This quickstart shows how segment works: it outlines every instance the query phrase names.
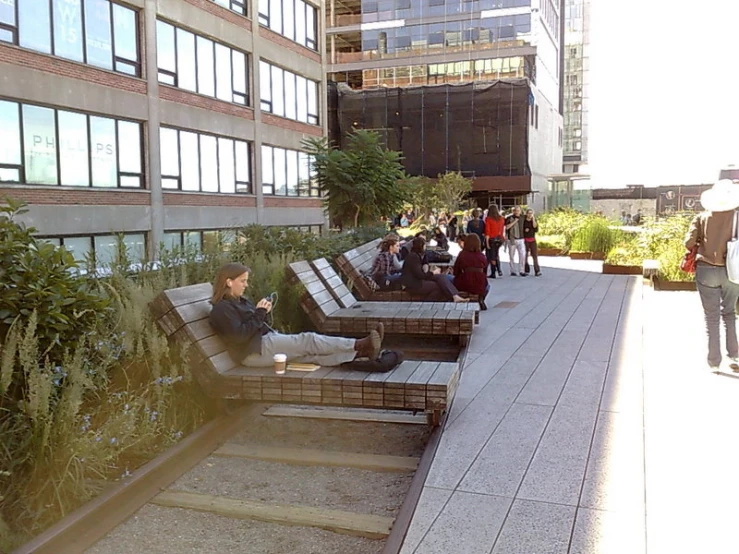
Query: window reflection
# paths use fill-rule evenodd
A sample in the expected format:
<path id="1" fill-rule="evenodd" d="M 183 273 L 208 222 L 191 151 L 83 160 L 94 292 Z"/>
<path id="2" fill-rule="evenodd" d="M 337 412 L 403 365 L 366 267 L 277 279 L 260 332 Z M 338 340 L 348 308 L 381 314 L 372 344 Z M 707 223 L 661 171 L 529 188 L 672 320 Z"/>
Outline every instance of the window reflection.
<path id="1" fill-rule="evenodd" d="M 316 33 L 316 8 L 303 0 L 259 0 L 259 23 L 295 42 L 313 50 L 317 50 Z"/>
<path id="2" fill-rule="evenodd" d="M 112 54 L 112 32 L 110 16 L 110 6 L 108 0 L 84 0 L 85 18 L 86 48 L 87 59 L 88 63 L 107 69 L 113 69 Z"/>
<path id="3" fill-rule="evenodd" d="M 59 56 L 77 61 L 83 61 L 82 13 L 80 0 L 53 0 L 54 53 Z"/>
<path id="4" fill-rule="evenodd" d="M 182 189 L 188 191 L 197 191 L 200 189 L 199 152 L 199 142 L 197 133 L 179 131 L 181 153 L 180 157 L 182 169 Z"/>
<path id="5" fill-rule="evenodd" d="M 54 119 L 54 110 L 30 105 L 23 105 L 23 141 L 26 182 L 34 184 L 57 184 L 58 180 L 56 160 L 56 127 Z"/>
<path id="6" fill-rule="evenodd" d="M 118 170 L 116 156 L 115 125 L 115 121 L 112 119 L 97 117 L 89 117 L 91 154 L 92 180 L 93 186 L 112 187 L 117 186 L 117 174 Z"/>
<path id="7" fill-rule="evenodd" d="M 0 142 L 3 146 L 0 150 L 0 163 L 20 166 L 21 162 L 21 151 L 20 128 L 19 108 L 17 103 L 0 101 Z"/>
<path id="8" fill-rule="evenodd" d="M 89 154 L 87 136 L 87 117 L 81 114 L 63 111 L 58 111 L 60 163 L 61 167 L 61 181 L 62 185 L 81 186 L 88 186 L 90 181 L 89 166 Z"/>
<path id="9" fill-rule="evenodd" d="M 264 194 L 287 196 L 319 196 L 317 185 L 312 179 L 309 154 L 302 152 L 263 145 L 262 150 L 262 185 Z"/>
<path id="10" fill-rule="evenodd" d="M 318 111 L 318 102 L 317 95 L 318 83 L 272 65 L 264 61 L 260 61 L 260 104 L 262 110 L 277 115 L 306 123 L 315 125 L 319 124 Z"/>
<path id="11" fill-rule="evenodd" d="M 20 46 L 46 53 L 51 53 L 51 18 L 49 8 L 49 3 L 40 1 L 32 2 L 20 2 L 17 7 L 18 11 L 19 42 Z"/>

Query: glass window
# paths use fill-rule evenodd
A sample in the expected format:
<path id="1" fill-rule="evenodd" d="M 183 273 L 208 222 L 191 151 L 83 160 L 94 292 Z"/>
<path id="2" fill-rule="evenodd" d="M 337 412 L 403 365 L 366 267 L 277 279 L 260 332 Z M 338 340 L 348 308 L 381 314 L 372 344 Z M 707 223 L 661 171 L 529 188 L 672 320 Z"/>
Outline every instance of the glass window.
<path id="1" fill-rule="evenodd" d="M 5 168 L 0 167 L 0 182 L 6 182 L 19 183 L 21 179 L 20 178 L 20 173 L 19 169 Z"/>
<path id="2" fill-rule="evenodd" d="M 196 133 L 180 131 L 180 145 L 182 173 L 182 189 L 188 191 L 198 191 L 200 187 L 199 153 L 198 136 Z"/>
<path id="3" fill-rule="evenodd" d="M 112 119 L 90 116 L 90 136 L 92 171 L 92 186 L 113 187 L 117 186 L 117 174 L 118 170 L 117 166 L 116 153 L 115 120 Z"/>
<path id="4" fill-rule="evenodd" d="M 236 170 L 237 192 L 243 192 L 250 193 L 251 191 L 248 185 L 250 181 L 250 161 L 248 145 L 246 142 L 240 141 L 235 141 L 235 158 Z M 244 185 L 238 185 L 242 183 Z"/>
<path id="5" fill-rule="evenodd" d="M 271 67 L 272 99 L 272 113 L 282 116 L 284 116 L 284 95 L 283 70 L 277 67 L 273 66 Z"/>
<path id="6" fill-rule="evenodd" d="M 176 74 L 177 68 L 175 52 L 175 30 L 173 26 L 161 21 L 157 21 L 157 62 L 159 70 L 164 70 Z M 173 82 L 170 84 L 177 84 Z"/>
<path id="7" fill-rule="evenodd" d="M 269 111 L 271 111 L 271 103 L 272 99 L 271 86 L 271 79 L 270 64 L 260 60 L 259 66 L 260 68 L 260 97 L 262 104 L 262 109 Z"/>
<path id="8" fill-rule="evenodd" d="M 218 138 L 218 151 L 219 171 L 220 193 L 235 193 L 235 170 L 234 147 L 232 140 L 224 138 Z"/>
<path id="9" fill-rule="evenodd" d="M 285 149 L 278 148 L 274 148 L 274 194 L 283 196 L 286 195 L 287 189 L 286 153 Z"/>
<path id="10" fill-rule="evenodd" d="M 316 9 L 306 3 L 306 46 L 315 50 L 317 50 L 316 27 Z"/>
<path id="11" fill-rule="evenodd" d="M 217 142 L 215 137 L 207 135 L 200 135 L 201 169 L 201 176 L 202 190 L 206 192 L 218 192 L 218 169 Z"/>
<path id="12" fill-rule="evenodd" d="M 282 34 L 282 0 L 270 0 L 269 3 L 270 25 L 270 29 L 278 33 Z"/>
<path id="13" fill-rule="evenodd" d="M 177 86 L 186 90 L 197 91 L 195 53 L 195 35 L 181 29 L 177 29 L 177 52 L 176 56 L 177 62 Z"/>
<path id="14" fill-rule="evenodd" d="M 52 2 L 53 8 L 54 53 L 59 56 L 81 62 L 83 61 L 82 11 L 80 0 L 55 0 Z M 35 2 L 41 4 L 39 0 Z"/>
<path id="15" fill-rule="evenodd" d="M 259 6 L 258 10 L 259 14 L 259 23 L 263 25 L 269 26 L 269 20 L 270 22 L 269 13 L 269 6 L 270 0 L 259 0 Z"/>
<path id="16" fill-rule="evenodd" d="M 182 243 L 182 233 L 178 232 L 164 232 L 162 242 L 164 249 L 170 252 L 180 248 Z"/>
<path id="17" fill-rule="evenodd" d="M 23 116 L 24 156 L 26 182 L 36 184 L 58 184 L 56 146 L 56 130 L 54 110 L 35 106 L 24 105 L 22 110 Z"/>
<path id="18" fill-rule="evenodd" d="M 0 148 L 0 163 L 16 165 L 21 165 L 21 148 L 19 110 L 19 104 L 12 102 L 0 101 L 0 144 L 2 144 L 2 148 Z"/>
<path id="19" fill-rule="evenodd" d="M 296 117 L 298 121 L 308 122 L 307 85 L 307 79 L 301 76 L 296 76 L 296 94 L 297 112 Z"/>
<path id="20" fill-rule="evenodd" d="M 297 118 L 296 95 L 296 76 L 291 73 L 285 72 L 284 80 L 285 100 L 285 117 L 295 120 Z"/>
<path id="21" fill-rule="evenodd" d="M 295 0 L 283 0 L 283 35 L 293 41 L 295 40 L 295 8 L 294 4 Z"/>
<path id="22" fill-rule="evenodd" d="M 179 169 L 180 165 L 179 160 L 179 155 L 178 132 L 174 129 L 160 127 L 160 133 L 161 171 L 162 175 L 178 177 L 180 174 Z"/>
<path id="23" fill-rule="evenodd" d="M 49 9 L 49 2 L 38 1 L 30 1 L 20 2 L 17 7 L 19 19 L 18 23 L 19 33 L 19 42 L 20 46 L 47 53 L 51 53 L 51 17 Z"/>
<path id="24" fill-rule="evenodd" d="M 73 186 L 89 186 L 89 152 L 88 147 L 87 116 L 78 113 L 59 111 L 58 116 L 59 138 L 59 156 L 61 168 L 61 184 Z"/>
<path id="25" fill-rule="evenodd" d="M 240 51 L 232 50 L 233 82 L 233 101 L 242 104 L 246 104 L 247 90 L 247 79 L 246 74 L 247 70 L 246 59 L 246 55 Z"/>
<path id="26" fill-rule="evenodd" d="M 84 262 L 86 258 L 92 253 L 92 242 L 91 237 L 63 237 L 63 247 L 72 254 L 74 259 L 79 262 Z"/>
<path id="27" fill-rule="evenodd" d="M 300 196 L 308 196 L 309 192 L 310 172 L 310 159 L 307 153 L 299 152 L 299 171 L 298 192 Z"/>
<path id="28" fill-rule="evenodd" d="M 85 18 L 86 47 L 87 63 L 108 69 L 113 69 L 112 54 L 112 45 L 110 11 L 110 5 L 108 0 L 84 0 Z"/>
<path id="29" fill-rule="evenodd" d="M 287 179 L 287 196 L 298 196 L 298 182 L 299 178 L 298 159 L 298 151 L 287 150 L 286 155 Z"/>
<path id="30" fill-rule="evenodd" d="M 112 264 L 116 260 L 116 256 L 118 252 L 118 237 L 114 235 L 106 235 L 102 236 L 96 236 L 93 238 L 94 242 L 95 263 L 98 268 L 99 267 Z"/>
<path id="31" fill-rule="evenodd" d="M 266 194 L 273 194 L 274 177 L 273 154 L 273 148 L 268 146 L 262 146 L 262 174 L 263 192 Z"/>
<path id="32" fill-rule="evenodd" d="M 37 239 L 39 242 L 51 244 L 57 247 L 61 247 L 61 239 L 59 238 L 47 237 L 40 237 Z"/>
<path id="33" fill-rule="evenodd" d="M 114 44 L 116 57 L 129 61 L 138 62 L 136 16 L 134 11 L 117 4 L 112 4 L 114 27 Z M 115 70 L 134 75 L 138 73 L 136 65 L 129 63 L 122 63 L 117 60 Z"/>
<path id="34" fill-rule="evenodd" d="M 231 69 L 231 50 L 225 46 L 215 43 L 216 69 L 216 97 L 229 102 L 233 102 L 233 81 Z"/>
<path id="35" fill-rule="evenodd" d="M 2 23 L 14 27 L 16 26 L 15 17 L 15 0 L 4 0 L 0 2 L 0 23 Z"/>
<path id="36" fill-rule="evenodd" d="M 145 235 L 142 233 L 133 233 L 123 235 L 123 242 L 126 248 L 129 260 L 135 263 L 141 263 L 146 261 L 146 248 Z"/>
<path id="37" fill-rule="evenodd" d="M 306 3 L 302 0 L 295 0 L 295 30 L 296 32 L 294 40 L 300 44 L 306 45 Z"/>
<path id="38" fill-rule="evenodd" d="M 314 124 L 318 124 L 318 117 L 317 90 L 318 84 L 312 81 L 308 81 L 307 85 L 308 99 L 308 123 Z"/>
<path id="39" fill-rule="evenodd" d="M 210 96 L 215 96 L 214 53 L 214 44 L 211 40 L 198 36 L 196 37 L 197 51 L 197 63 L 198 85 L 198 92 Z"/>
<path id="40" fill-rule="evenodd" d="M 194 248 L 198 251 L 202 250 L 202 245 L 201 236 L 200 232 L 183 232 L 184 243 L 186 247 Z"/>
<path id="41" fill-rule="evenodd" d="M 132 173 L 142 173 L 141 160 L 141 128 L 138 123 L 126 121 L 118 121 L 119 168 L 121 172 Z"/>

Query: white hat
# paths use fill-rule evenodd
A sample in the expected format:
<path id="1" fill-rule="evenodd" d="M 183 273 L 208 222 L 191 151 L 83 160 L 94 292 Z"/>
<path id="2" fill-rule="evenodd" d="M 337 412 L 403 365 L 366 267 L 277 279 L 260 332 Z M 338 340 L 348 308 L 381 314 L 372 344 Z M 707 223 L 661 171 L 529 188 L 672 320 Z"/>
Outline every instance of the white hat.
<path id="1" fill-rule="evenodd" d="M 739 183 L 736 183 L 729 179 L 724 179 L 717 182 L 709 189 L 703 192 L 700 199 L 703 208 L 708 211 L 715 212 L 731 211 L 739 207 Z"/>

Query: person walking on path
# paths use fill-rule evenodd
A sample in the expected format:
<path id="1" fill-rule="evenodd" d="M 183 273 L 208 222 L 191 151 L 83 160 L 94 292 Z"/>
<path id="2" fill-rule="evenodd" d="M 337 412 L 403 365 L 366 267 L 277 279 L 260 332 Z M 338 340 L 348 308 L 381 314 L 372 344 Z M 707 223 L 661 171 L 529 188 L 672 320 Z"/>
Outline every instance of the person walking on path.
<path id="1" fill-rule="evenodd" d="M 496 278 L 496 274 L 502 277 L 502 272 L 499 259 L 499 250 L 504 241 L 505 231 L 505 219 L 500 213 L 497 205 L 491 204 L 488 210 L 488 214 L 485 220 L 485 236 L 487 260 L 490 267 L 490 278 Z"/>
<path id="2" fill-rule="evenodd" d="M 729 359 L 729 366 L 734 372 L 739 372 L 739 345 L 737 341 L 736 320 L 736 305 L 739 298 L 739 285 L 729 281 L 726 266 L 727 244 L 734 236 L 734 222 L 736 210 L 739 206 L 739 183 L 728 180 L 720 180 L 712 188 L 702 193 L 700 202 L 706 211 L 694 218 L 684 244 L 689 251 L 697 246 L 696 282 L 704 313 L 708 343 L 707 364 L 714 371 L 719 369 L 722 359 L 720 347 L 720 319 L 724 323 L 726 339 L 726 352 Z"/>
<path id="3" fill-rule="evenodd" d="M 472 233 L 477 234 L 480 239 L 482 245 L 484 241 L 485 226 L 484 221 L 480 218 L 482 211 L 476 208 L 472 213 L 469 221 L 466 228 L 466 234 L 470 234 Z"/>
<path id="4" fill-rule="evenodd" d="M 536 220 L 532 209 L 527 209 L 524 220 L 523 227 L 523 235 L 525 247 L 525 258 L 524 275 L 529 275 L 530 271 L 529 260 L 528 262 L 529 255 L 532 257 L 535 276 L 541 276 L 540 266 L 538 260 L 538 249 L 536 239 L 536 234 L 538 231 L 538 224 Z"/>
<path id="5" fill-rule="evenodd" d="M 273 356 L 278 353 L 286 354 L 288 362 L 303 363 L 313 363 L 324 366 L 336 366 L 364 357 L 375 361 L 380 355 L 384 331 L 381 323 L 364 338 L 360 339 L 326 336 L 308 332 L 296 334 L 283 334 L 275 331 L 264 321 L 274 305 L 267 299 L 261 299 L 255 304 L 243 295 L 248 287 L 250 270 L 247 266 L 237 263 L 227 263 L 220 268 L 216 275 L 211 302 L 213 307 L 209 315 L 209 321 L 214 331 L 224 342 L 231 359 L 248 367 L 269 367 L 273 365 Z"/>
<path id="6" fill-rule="evenodd" d="M 487 310 L 485 299 L 490 288 L 489 284 L 486 277 L 486 271 L 488 263 L 485 257 L 481 252 L 480 243 L 478 236 L 472 233 L 465 241 L 463 249 L 456 258 L 453 269 L 454 283 L 458 290 L 480 296 L 480 309 Z"/>
<path id="7" fill-rule="evenodd" d="M 525 245 L 523 237 L 523 219 L 521 216 L 521 210 L 520 206 L 514 206 L 511 214 L 505 219 L 505 228 L 507 233 L 509 252 L 509 260 L 511 276 L 525 276 L 524 271 L 524 263 L 526 255 Z M 513 260 L 517 257 L 517 261 Z"/>

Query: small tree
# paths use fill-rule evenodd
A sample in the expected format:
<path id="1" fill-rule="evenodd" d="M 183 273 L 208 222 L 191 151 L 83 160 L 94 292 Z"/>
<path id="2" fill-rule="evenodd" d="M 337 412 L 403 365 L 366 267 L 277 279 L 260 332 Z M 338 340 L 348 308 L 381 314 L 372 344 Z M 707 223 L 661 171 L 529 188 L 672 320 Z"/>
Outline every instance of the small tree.
<path id="1" fill-rule="evenodd" d="M 458 209 L 462 201 L 472 190 L 472 180 L 464 177 L 460 172 L 447 172 L 447 173 L 438 175 L 435 187 L 440 209 L 441 208 L 448 212 L 453 212 Z"/>
<path id="2" fill-rule="evenodd" d="M 331 220 L 342 227 L 349 226 L 357 227 L 361 224 L 376 222 L 382 217 L 398 212 L 411 196 L 411 188 L 407 183 L 399 152 L 389 150 L 383 146 L 377 133 L 360 129 L 349 135 L 346 148 L 342 150 L 335 149 L 325 138 L 304 140 L 304 146 L 313 159 L 313 168 Z"/>

